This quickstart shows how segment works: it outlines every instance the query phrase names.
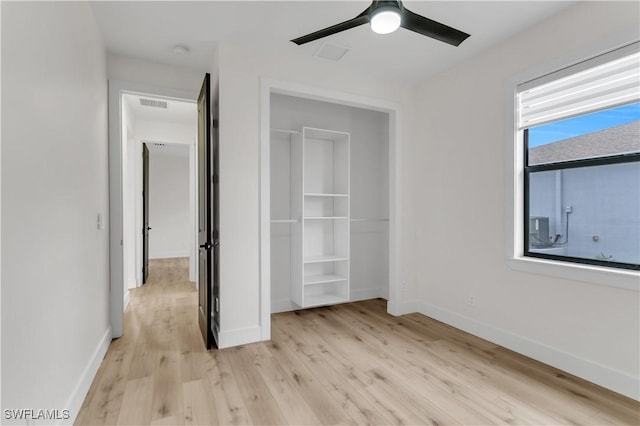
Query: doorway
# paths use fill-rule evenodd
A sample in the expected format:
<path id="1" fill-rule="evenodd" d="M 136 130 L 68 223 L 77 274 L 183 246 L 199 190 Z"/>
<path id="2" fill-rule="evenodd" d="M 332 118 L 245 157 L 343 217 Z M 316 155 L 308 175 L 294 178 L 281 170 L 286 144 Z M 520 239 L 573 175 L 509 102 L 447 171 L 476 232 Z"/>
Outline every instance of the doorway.
<path id="1" fill-rule="evenodd" d="M 289 295 L 295 293 L 295 287 L 288 291 L 287 286 L 274 281 L 274 273 L 277 280 L 278 268 L 283 282 L 288 279 L 286 255 L 282 261 L 274 260 L 272 250 L 283 251 L 277 239 L 287 233 L 286 227 L 305 226 L 306 221 L 300 219 L 303 215 L 298 214 L 284 219 L 272 216 L 272 156 L 273 151 L 272 138 L 275 131 L 283 141 L 285 163 L 287 161 L 286 148 L 288 142 L 293 156 L 295 144 L 293 135 L 303 134 L 302 129 L 282 128 L 273 129 L 273 99 L 280 97 L 288 97 L 291 104 L 306 100 L 335 106 L 339 108 L 351 107 L 379 114 L 385 122 L 382 131 L 389 136 L 383 144 L 387 152 L 383 155 L 387 172 L 385 195 L 379 199 L 378 214 L 371 217 L 354 217 L 359 228 L 364 224 L 385 228 L 385 233 L 379 241 L 384 241 L 385 246 L 376 256 L 385 256 L 385 286 L 369 294 L 365 288 L 360 296 L 348 289 L 349 295 L 340 294 L 340 298 L 352 300 L 371 297 L 384 297 L 388 299 L 387 310 L 392 315 L 398 315 L 402 277 L 400 275 L 400 233 L 397 219 L 401 216 L 400 191 L 401 187 L 398 173 L 398 146 L 400 142 L 400 107 L 394 103 L 326 90 L 321 88 L 274 80 L 264 78 L 261 83 L 261 164 L 260 213 L 261 317 L 262 340 L 270 339 L 270 314 L 274 311 L 296 309 Z M 333 256 L 321 256 L 323 260 L 342 265 L 351 263 L 348 254 L 337 256 L 332 252 Z M 333 194 L 304 194 L 304 206 L 308 199 L 321 196 L 351 198 L 344 194 L 333 190 Z M 331 275 L 331 280 L 340 283 L 349 281 L 341 274 L 327 273 L 323 263 L 323 274 Z M 295 239 L 289 239 L 289 251 L 294 254 Z M 305 260 L 295 258 L 293 254 L 289 256 L 291 264 Z M 288 300 L 280 300 L 275 292 L 281 292 Z M 363 209 L 361 214 L 369 214 L 371 209 Z M 332 217 L 327 219 L 343 220 L 348 218 Z M 323 124 L 321 128 L 328 129 L 331 125 Z M 275 228 L 283 235 L 274 235 Z M 290 168 L 294 164 L 289 156 Z M 291 271 L 291 284 L 295 280 Z M 339 216 L 350 216 L 340 212 Z M 337 287 L 332 281 L 329 286 Z M 334 210 L 337 201 L 333 200 Z"/>
<path id="2" fill-rule="evenodd" d="M 121 337 L 123 332 L 123 312 L 128 303 L 128 291 L 143 284 L 143 248 L 142 175 L 143 163 L 142 158 L 143 144 L 155 148 L 179 152 L 188 166 L 188 212 L 185 242 L 179 251 L 167 251 L 155 254 L 165 257 L 179 255 L 189 257 L 189 280 L 197 283 L 197 258 L 196 247 L 197 225 L 196 214 L 197 194 L 196 167 L 197 153 L 195 147 L 197 127 L 196 99 L 197 93 L 193 93 L 118 81 L 109 81 L 109 116 L 114 118 L 109 120 L 110 230 L 111 317 L 112 337 Z M 153 232 L 152 228 L 150 250 L 153 257 Z"/>

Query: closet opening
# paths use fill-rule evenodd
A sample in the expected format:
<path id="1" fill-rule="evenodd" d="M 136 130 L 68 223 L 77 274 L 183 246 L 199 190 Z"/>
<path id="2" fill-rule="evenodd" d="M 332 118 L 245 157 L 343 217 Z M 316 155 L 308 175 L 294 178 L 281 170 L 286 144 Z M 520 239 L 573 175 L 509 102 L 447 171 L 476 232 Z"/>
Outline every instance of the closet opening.
<path id="1" fill-rule="evenodd" d="M 261 229 L 262 302 L 263 339 L 270 338 L 269 315 L 274 313 L 377 298 L 387 299 L 387 311 L 393 313 L 397 299 L 397 238 L 396 220 L 398 207 L 397 199 L 396 158 L 398 107 L 375 100 L 351 99 L 350 95 L 324 95 L 316 89 L 291 88 L 285 83 L 263 82 L 262 136 Z"/>

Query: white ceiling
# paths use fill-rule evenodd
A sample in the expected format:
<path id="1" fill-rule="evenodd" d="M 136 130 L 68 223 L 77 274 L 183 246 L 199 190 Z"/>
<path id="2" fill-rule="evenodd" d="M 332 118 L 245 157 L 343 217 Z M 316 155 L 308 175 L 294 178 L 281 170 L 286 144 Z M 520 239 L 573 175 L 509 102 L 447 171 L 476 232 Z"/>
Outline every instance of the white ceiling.
<path id="1" fill-rule="evenodd" d="M 251 44 L 262 50 L 284 52 L 293 55 L 312 56 L 322 44 L 321 39 L 298 47 L 289 40 L 355 17 L 369 6 L 370 1 L 237 1 L 104 1 L 91 3 L 97 22 L 109 51 L 162 63 L 178 65 L 205 71 L 211 70 L 217 41 L 230 41 Z M 412 82 L 419 82 L 434 74 L 472 57 L 576 2 L 552 1 L 405 1 L 403 5 L 414 12 L 472 34 L 458 48 L 403 29 L 388 35 L 375 34 L 365 25 L 325 38 L 329 43 L 349 46 L 351 50 L 340 61 L 341 66 L 349 67 L 382 77 Z M 190 47 L 189 55 L 175 55 L 172 48 L 178 44 Z M 314 58 L 318 61 L 328 61 L 323 58 Z"/>

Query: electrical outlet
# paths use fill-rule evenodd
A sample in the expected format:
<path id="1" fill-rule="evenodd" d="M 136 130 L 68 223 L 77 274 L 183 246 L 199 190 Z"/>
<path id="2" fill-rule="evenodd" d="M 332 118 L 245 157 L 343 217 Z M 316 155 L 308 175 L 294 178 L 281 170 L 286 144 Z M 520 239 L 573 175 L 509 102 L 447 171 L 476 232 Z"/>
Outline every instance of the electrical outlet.
<path id="1" fill-rule="evenodd" d="M 474 306 L 476 302 L 474 294 L 469 294 L 468 299 L 468 303 L 469 305 Z"/>
<path id="2" fill-rule="evenodd" d="M 566 206 L 565 211 L 567 213 L 572 213 L 572 206 Z"/>

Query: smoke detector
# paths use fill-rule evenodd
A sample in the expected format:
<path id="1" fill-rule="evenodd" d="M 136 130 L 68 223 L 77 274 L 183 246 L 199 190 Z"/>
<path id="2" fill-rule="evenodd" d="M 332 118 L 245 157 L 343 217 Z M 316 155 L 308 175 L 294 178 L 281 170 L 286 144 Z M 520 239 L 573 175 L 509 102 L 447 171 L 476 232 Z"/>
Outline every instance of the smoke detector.
<path id="1" fill-rule="evenodd" d="M 177 45 L 173 47 L 173 53 L 176 55 L 185 55 L 189 53 L 190 51 L 190 49 L 185 45 Z"/>

